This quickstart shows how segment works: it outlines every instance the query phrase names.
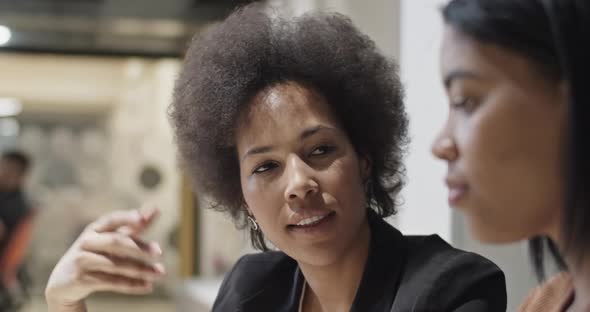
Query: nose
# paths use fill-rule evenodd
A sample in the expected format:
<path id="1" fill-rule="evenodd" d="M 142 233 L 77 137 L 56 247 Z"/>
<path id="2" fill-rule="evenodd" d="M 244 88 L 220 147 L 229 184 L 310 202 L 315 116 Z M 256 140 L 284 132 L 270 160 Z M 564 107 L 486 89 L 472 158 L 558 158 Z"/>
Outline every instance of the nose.
<path id="1" fill-rule="evenodd" d="M 448 122 L 438 135 L 434 141 L 431 147 L 431 151 L 434 156 L 442 160 L 449 162 L 456 160 L 458 156 L 458 149 L 456 143 L 453 138 L 450 131 Z"/>
<path id="2" fill-rule="evenodd" d="M 319 191 L 319 185 L 313 175 L 313 169 L 308 166 L 299 156 L 292 156 L 287 162 L 287 169 L 286 171 L 288 183 L 284 194 L 285 200 L 294 211 L 297 212 L 301 209 L 303 203 Z"/>

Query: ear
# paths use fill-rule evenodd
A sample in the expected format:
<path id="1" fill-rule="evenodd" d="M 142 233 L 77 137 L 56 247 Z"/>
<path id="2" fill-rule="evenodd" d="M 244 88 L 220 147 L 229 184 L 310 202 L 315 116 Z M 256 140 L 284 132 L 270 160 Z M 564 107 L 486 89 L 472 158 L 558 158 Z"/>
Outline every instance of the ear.
<path id="1" fill-rule="evenodd" d="M 371 175 L 372 161 L 368 154 L 364 153 L 360 154 L 359 155 L 359 165 L 360 173 L 362 181 L 367 181 Z"/>

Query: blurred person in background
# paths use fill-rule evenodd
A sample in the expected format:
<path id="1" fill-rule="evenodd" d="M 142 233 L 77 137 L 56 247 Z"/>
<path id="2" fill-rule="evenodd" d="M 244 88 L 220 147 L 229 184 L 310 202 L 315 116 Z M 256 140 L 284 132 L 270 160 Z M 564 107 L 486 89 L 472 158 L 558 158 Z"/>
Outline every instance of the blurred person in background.
<path id="1" fill-rule="evenodd" d="M 27 155 L 19 151 L 5 151 L 0 158 L 0 254 L 4 254 L 5 248 L 18 224 L 24 220 L 32 211 L 23 191 L 27 173 L 29 170 L 31 161 Z"/>
<path id="2" fill-rule="evenodd" d="M 590 3 L 586 0 L 453 0 L 442 10 L 446 24 L 441 54 L 442 77 L 449 97 L 450 111 L 447 122 L 433 145 L 433 153 L 448 164 L 449 203 L 465 214 L 472 233 L 480 241 L 494 243 L 508 243 L 526 239 L 530 240 L 533 262 L 540 279 L 544 277 L 544 249 L 548 249 L 562 272 L 534 290 L 522 305 L 521 311 L 590 311 L 590 145 L 587 138 L 590 133 L 590 99 L 588 74 L 590 70 Z"/>
<path id="3" fill-rule="evenodd" d="M 403 103 L 402 89 L 395 65 L 378 52 L 373 41 L 357 29 L 348 18 L 338 14 L 312 14 L 291 18 L 267 15 L 262 7 L 255 4 L 242 8 L 192 42 L 175 89 L 171 117 L 182 161 L 197 190 L 214 202 L 213 208 L 226 213 L 242 228 L 248 228 L 253 246 L 264 252 L 243 256 L 226 276 L 213 307 L 217 311 L 506 311 L 505 277 L 496 265 L 478 255 L 454 249 L 438 236 L 405 236 L 383 219 L 397 212 L 397 195 L 403 183 L 404 168 L 401 162 L 407 138 L 407 120 Z M 140 241 L 137 235 L 155 219 L 155 210 L 140 212 L 120 212 L 106 216 L 89 226 L 55 267 L 45 293 L 51 311 L 85 311 L 85 298 L 95 291 L 112 291 L 129 294 L 149 292 L 164 270 L 156 260 L 162 251 L 152 243 Z"/>
<path id="4" fill-rule="evenodd" d="M 27 174 L 31 166 L 31 162 L 28 156 L 20 151 L 14 150 L 3 152 L 0 158 L 0 310 L 14 310 L 21 306 L 28 296 L 28 291 L 31 285 L 30 279 L 25 267 L 25 257 L 32 233 L 34 211 L 27 200 L 23 190 Z"/>

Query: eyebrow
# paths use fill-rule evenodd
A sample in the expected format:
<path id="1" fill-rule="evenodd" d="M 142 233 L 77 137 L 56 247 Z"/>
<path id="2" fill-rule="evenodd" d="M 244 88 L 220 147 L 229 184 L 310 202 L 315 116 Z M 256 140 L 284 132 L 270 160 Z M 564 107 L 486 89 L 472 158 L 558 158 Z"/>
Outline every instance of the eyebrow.
<path id="1" fill-rule="evenodd" d="M 473 72 L 466 70 L 454 70 L 456 71 L 452 71 L 445 76 L 444 81 L 444 85 L 446 89 L 449 89 L 454 81 L 460 79 L 472 79 L 481 80 L 482 78 L 481 76 Z"/>
<path id="2" fill-rule="evenodd" d="M 327 130 L 336 131 L 336 129 L 331 127 L 321 125 L 317 125 L 317 126 L 312 127 L 305 130 L 301 133 L 300 137 L 301 141 L 312 136 L 322 130 Z M 275 146 L 261 146 L 259 147 L 255 147 L 250 149 L 246 152 L 242 158 L 242 160 L 243 160 L 248 157 L 256 154 L 260 154 L 269 152 L 273 150 Z"/>

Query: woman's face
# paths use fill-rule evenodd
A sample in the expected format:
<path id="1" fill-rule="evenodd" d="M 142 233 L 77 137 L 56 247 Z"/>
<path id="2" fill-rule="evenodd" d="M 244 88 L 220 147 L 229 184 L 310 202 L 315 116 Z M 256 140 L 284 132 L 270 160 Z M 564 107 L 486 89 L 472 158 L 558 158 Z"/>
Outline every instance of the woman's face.
<path id="1" fill-rule="evenodd" d="M 259 93 L 250 103 L 249 110 L 240 116 L 236 134 L 243 195 L 249 211 L 255 218 L 265 236 L 278 248 L 298 261 L 315 265 L 324 265 L 332 263 L 358 243 L 368 237 L 368 228 L 363 180 L 368 176 L 369 166 L 365 159 L 358 156 L 345 133 L 338 123 L 324 97 L 310 89 L 296 83 L 291 82 L 277 85 Z"/>
<path id="2" fill-rule="evenodd" d="M 444 36 L 441 57 L 441 68 L 450 104 L 450 109 L 447 121 L 433 145 L 433 153 L 448 164 L 448 174 L 446 180 L 449 190 L 449 202 L 451 206 L 459 209 L 465 214 L 471 231 L 478 240 L 489 242 L 510 242 L 542 234 L 558 236 L 562 203 L 562 156 L 565 134 L 567 90 L 564 83 L 552 81 L 523 56 L 495 45 L 481 43 L 447 26 Z"/>

